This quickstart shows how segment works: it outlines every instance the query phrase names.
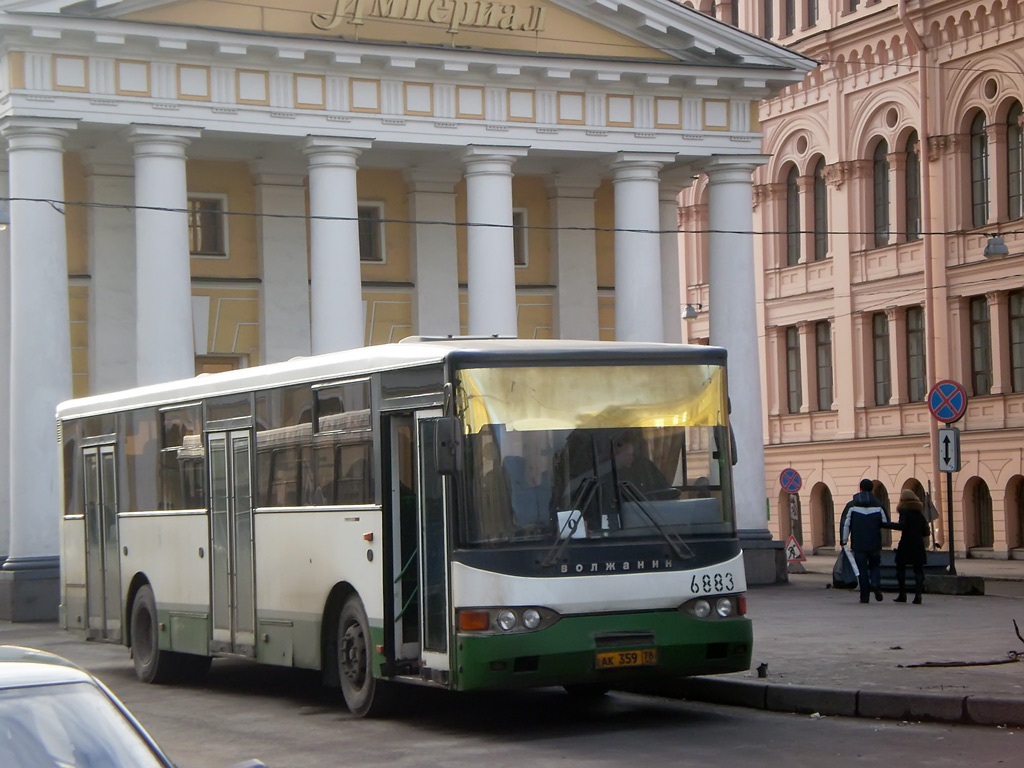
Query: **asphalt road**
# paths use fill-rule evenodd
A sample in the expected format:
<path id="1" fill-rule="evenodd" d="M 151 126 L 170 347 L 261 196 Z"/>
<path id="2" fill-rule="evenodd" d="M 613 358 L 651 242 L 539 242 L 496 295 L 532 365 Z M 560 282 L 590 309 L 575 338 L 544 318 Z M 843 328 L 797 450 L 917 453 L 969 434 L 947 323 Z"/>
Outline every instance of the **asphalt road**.
<path id="1" fill-rule="evenodd" d="M 79 641 L 49 625 L 0 625 L 0 642 L 32 645 L 60 653 L 91 669 L 124 700 L 181 768 L 223 768 L 249 757 L 259 757 L 271 768 L 390 766 L 521 768 L 525 766 L 742 766 L 775 765 L 787 768 L 880 765 L 944 767 L 1018 765 L 1024 746 L 1024 732 L 1010 729 L 787 715 L 614 693 L 592 705 L 581 706 L 557 689 L 518 694 L 465 695 L 413 690 L 407 714 L 387 722 L 353 719 L 338 696 L 319 687 L 317 675 L 218 659 L 204 684 L 190 687 L 147 686 L 136 682 L 126 648 Z"/>

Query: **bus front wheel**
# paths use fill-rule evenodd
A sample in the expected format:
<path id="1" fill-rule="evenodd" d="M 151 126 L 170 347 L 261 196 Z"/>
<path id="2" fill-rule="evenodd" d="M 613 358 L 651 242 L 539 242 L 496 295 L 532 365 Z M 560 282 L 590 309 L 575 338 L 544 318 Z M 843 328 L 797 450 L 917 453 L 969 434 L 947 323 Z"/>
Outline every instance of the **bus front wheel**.
<path id="1" fill-rule="evenodd" d="M 339 681 L 346 704 L 355 715 L 372 717 L 384 715 L 390 709 L 391 691 L 388 683 L 374 677 L 372 667 L 373 650 L 370 630 L 364 607 L 357 596 L 351 594 L 345 602 L 339 617 L 337 633 L 337 661 Z"/>
<path id="2" fill-rule="evenodd" d="M 137 678 L 144 683 L 164 683 L 179 679 L 192 679 L 200 677 L 208 671 L 211 661 L 210 657 L 183 654 L 159 649 L 159 629 L 155 599 L 152 588 L 147 584 L 140 587 L 133 602 L 130 621 L 132 658 Z"/>

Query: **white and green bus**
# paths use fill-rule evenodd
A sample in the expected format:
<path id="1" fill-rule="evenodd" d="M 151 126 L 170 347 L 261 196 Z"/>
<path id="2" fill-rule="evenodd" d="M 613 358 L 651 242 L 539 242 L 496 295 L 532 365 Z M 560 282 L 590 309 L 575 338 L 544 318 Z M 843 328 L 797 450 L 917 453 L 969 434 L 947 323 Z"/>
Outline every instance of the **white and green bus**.
<path id="1" fill-rule="evenodd" d="M 129 645 L 139 679 L 157 683 L 206 672 L 213 657 L 246 657 L 262 663 L 321 670 L 326 684 L 340 686 L 349 707 L 359 715 L 384 713 L 404 683 L 467 690 L 560 686 L 589 695 L 647 679 L 749 669 L 753 634 L 745 612 L 745 575 L 735 527 L 724 350 L 712 347 L 595 342 L 412 338 L 404 341 L 63 402 L 57 412 L 62 464 L 62 623 L 85 637 Z"/>

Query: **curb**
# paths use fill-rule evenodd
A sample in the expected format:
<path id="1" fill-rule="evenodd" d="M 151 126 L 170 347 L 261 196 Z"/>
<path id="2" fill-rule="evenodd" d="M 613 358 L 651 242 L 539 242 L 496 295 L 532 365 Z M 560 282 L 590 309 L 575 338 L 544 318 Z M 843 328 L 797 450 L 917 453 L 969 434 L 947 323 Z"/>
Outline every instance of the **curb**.
<path id="1" fill-rule="evenodd" d="M 844 690 L 813 686 L 790 685 L 699 677 L 692 677 L 645 689 L 646 693 L 685 700 L 790 713 L 900 720 L 989 725 L 1024 726 L 1024 697 L 959 694 L 935 694 L 890 691 Z"/>

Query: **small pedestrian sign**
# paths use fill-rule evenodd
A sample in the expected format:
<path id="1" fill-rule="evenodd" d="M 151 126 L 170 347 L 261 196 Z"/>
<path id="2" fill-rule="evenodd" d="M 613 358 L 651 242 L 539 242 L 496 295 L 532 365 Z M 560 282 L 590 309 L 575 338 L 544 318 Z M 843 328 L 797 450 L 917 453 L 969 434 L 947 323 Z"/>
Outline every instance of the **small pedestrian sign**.
<path id="1" fill-rule="evenodd" d="M 960 471 L 960 429 L 953 427 L 938 428 L 937 440 L 938 444 L 938 467 L 940 472 L 950 473 Z"/>
<path id="2" fill-rule="evenodd" d="M 806 558 L 799 543 L 797 541 L 794 535 L 791 535 L 788 540 L 786 547 L 787 562 L 805 562 Z"/>

